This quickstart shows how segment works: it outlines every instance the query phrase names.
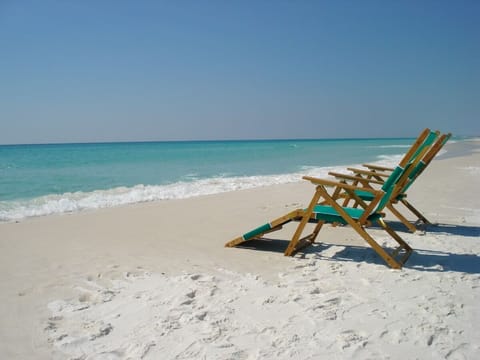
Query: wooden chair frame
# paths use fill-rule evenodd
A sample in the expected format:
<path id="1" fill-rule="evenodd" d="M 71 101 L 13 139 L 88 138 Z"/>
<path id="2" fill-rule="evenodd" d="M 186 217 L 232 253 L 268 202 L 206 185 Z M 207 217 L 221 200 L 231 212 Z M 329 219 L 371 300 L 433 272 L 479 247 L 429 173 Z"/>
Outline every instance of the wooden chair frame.
<path id="1" fill-rule="evenodd" d="M 279 230 L 286 224 L 292 221 L 300 222 L 295 231 L 284 254 L 287 256 L 291 256 L 301 249 L 314 243 L 323 225 L 327 223 L 335 225 L 338 223 L 324 217 L 319 219 L 315 211 L 317 204 L 322 204 L 334 210 L 336 216 L 355 230 L 389 266 L 395 269 L 400 269 L 410 256 L 413 250 L 394 230 L 384 222 L 380 204 L 385 196 L 391 196 L 393 189 L 387 193 L 385 191 L 368 188 L 361 188 L 345 183 L 305 176 L 304 179 L 309 181 L 316 185 L 316 190 L 307 208 L 295 210 L 268 223 L 225 244 L 226 247 L 233 247 L 247 241 L 261 239 L 265 234 Z M 337 202 L 344 191 L 355 197 L 355 192 L 359 189 L 371 192 L 375 199 L 366 204 L 361 216 L 355 218 L 349 215 L 348 208 L 343 207 Z M 386 250 L 367 232 L 366 227 L 370 226 L 372 221 L 377 222 L 399 246 L 392 253 Z M 305 228 L 308 223 L 316 223 L 313 232 L 302 237 Z M 334 187 L 333 193 L 329 193 L 326 187 Z M 409 172 L 405 171 L 401 177 L 407 176 Z"/>

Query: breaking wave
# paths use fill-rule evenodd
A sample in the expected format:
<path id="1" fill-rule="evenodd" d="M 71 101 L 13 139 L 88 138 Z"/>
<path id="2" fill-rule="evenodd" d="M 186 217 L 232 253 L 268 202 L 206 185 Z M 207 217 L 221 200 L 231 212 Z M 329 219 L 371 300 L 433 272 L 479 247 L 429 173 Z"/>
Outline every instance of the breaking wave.
<path id="1" fill-rule="evenodd" d="M 166 185 L 145 185 L 141 184 L 131 187 L 118 187 L 106 190 L 97 190 L 89 192 L 78 192 L 47 195 L 28 200 L 0 201 L 0 221 L 4 222 L 17 221 L 25 218 L 57 214 L 61 214 L 119 206 L 138 203 L 164 200 L 181 199 L 260 187 L 297 182 L 305 175 L 320 177 L 327 177 L 329 171 L 343 171 L 347 165 L 331 167 L 313 167 L 305 166 L 301 168 L 301 172 L 286 174 L 254 176 L 232 177 L 222 176 L 204 179 L 197 179 L 195 174 L 189 174 L 188 178 L 178 182 Z M 388 156 L 381 155 L 376 163 L 389 166 L 396 164 L 402 155 Z"/>

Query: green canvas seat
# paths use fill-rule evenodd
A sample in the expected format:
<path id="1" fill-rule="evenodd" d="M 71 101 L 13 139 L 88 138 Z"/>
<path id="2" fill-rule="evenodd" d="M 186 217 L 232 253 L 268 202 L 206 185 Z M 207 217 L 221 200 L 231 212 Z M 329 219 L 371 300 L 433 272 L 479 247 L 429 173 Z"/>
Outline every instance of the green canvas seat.
<path id="1" fill-rule="evenodd" d="M 358 197 L 359 196 L 362 200 L 370 202 L 371 201 L 374 199 L 374 196 L 370 193 L 366 191 L 362 190 L 356 190 L 355 193 Z M 396 196 L 396 200 L 399 201 L 402 199 L 406 198 L 406 194 L 402 193 Z"/>
<path id="2" fill-rule="evenodd" d="M 356 190 L 355 193 L 358 196 L 363 200 L 366 201 L 372 201 L 374 197 L 372 194 L 366 191 L 362 190 Z"/>
<path id="3" fill-rule="evenodd" d="M 330 206 L 320 205 L 316 205 L 312 213 L 312 217 L 317 221 L 319 220 L 323 220 L 329 223 L 336 223 L 345 225 L 349 224 L 345 220 L 335 209 Z M 273 228 L 271 223 L 267 223 L 262 225 L 241 236 L 245 240 L 252 239 L 259 235 L 267 232 L 272 230 Z M 365 210 L 360 208 L 353 208 L 343 207 L 343 209 L 352 219 L 357 220 L 365 213 Z M 379 213 L 374 213 L 368 217 L 368 220 L 373 221 L 380 217 Z M 300 216 L 298 217 L 293 216 L 293 217 L 286 220 L 280 225 L 282 225 L 300 218 Z M 303 211 L 307 211 L 304 208 Z"/>
<path id="4" fill-rule="evenodd" d="M 336 209 L 330 206 L 320 205 L 316 205 L 313 211 L 313 215 L 316 220 L 324 220 L 328 223 L 337 223 L 346 225 L 348 224 L 345 219 L 341 216 Z M 364 214 L 365 210 L 361 208 L 354 208 L 342 207 L 343 210 L 353 219 L 358 221 Z M 366 218 L 370 221 L 374 221 L 380 217 L 380 213 L 374 213 L 370 215 Z"/>

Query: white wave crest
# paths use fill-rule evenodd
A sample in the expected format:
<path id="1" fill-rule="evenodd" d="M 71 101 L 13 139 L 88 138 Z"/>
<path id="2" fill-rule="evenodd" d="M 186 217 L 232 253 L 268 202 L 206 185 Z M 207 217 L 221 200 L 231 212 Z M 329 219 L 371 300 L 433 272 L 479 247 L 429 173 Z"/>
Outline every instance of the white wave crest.
<path id="1" fill-rule="evenodd" d="M 382 166 L 388 166 L 393 167 L 398 164 L 401 160 L 403 158 L 404 154 L 396 154 L 394 155 L 379 155 L 378 158 L 379 160 L 375 163 Z"/>
<path id="2" fill-rule="evenodd" d="M 412 146 L 410 145 L 402 145 L 399 144 L 395 145 L 381 145 L 369 146 L 369 148 L 409 148 Z"/>
<path id="3" fill-rule="evenodd" d="M 105 208 L 137 203 L 163 200 L 180 199 L 226 192 L 278 184 L 282 184 L 301 181 L 301 174 L 284 174 L 286 175 L 268 176 L 234 177 L 226 178 L 221 177 L 191 181 L 183 181 L 167 185 L 137 185 L 133 187 L 119 187 L 107 190 L 98 190 L 90 192 L 80 192 L 50 195 L 39 197 L 31 200 L 4 202 L 0 202 L 0 221 L 13 221 L 31 217 L 67 213 Z M 318 176 L 325 175 L 324 171 L 308 171 Z"/>
<path id="4" fill-rule="evenodd" d="M 303 166 L 301 172 L 288 174 L 256 176 L 230 177 L 219 177 L 189 181 L 181 181 L 167 185 L 138 185 L 131 187 L 119 187 L 107 190 L 98 190 L 90 192 L 82 192 L 48 195 L 29 200 L 17 201 L 0 201 L 0 221 L 5 222 L 21 220 L 30 217 L 69 213 L 87 210 L 92 210 L 130 204 L 145 202 L 164 200 L 181 199 L 260 187 L 302 181 L 302 176 L 327 177 L 329 171 L 343 171 L 348 165 L 331 167 L 317 167 Z M 385 160 L 382 164 L 390 165 L 390 162 Z"/>

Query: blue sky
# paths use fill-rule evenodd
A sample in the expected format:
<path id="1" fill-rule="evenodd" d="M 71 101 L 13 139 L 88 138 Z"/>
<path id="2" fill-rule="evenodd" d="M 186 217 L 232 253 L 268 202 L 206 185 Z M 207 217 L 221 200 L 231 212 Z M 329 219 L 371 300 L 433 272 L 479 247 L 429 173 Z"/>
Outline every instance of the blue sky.
<path id="1" fill-rule="evenodd" d="M 19 143 L 152 140 L 368 137 L 415 136 L 423 126 L 449 131 L 457 135 L 480 135 L 480 1 L 118 1 L 43 1 L 0 0 L 0 144 Z"/>

